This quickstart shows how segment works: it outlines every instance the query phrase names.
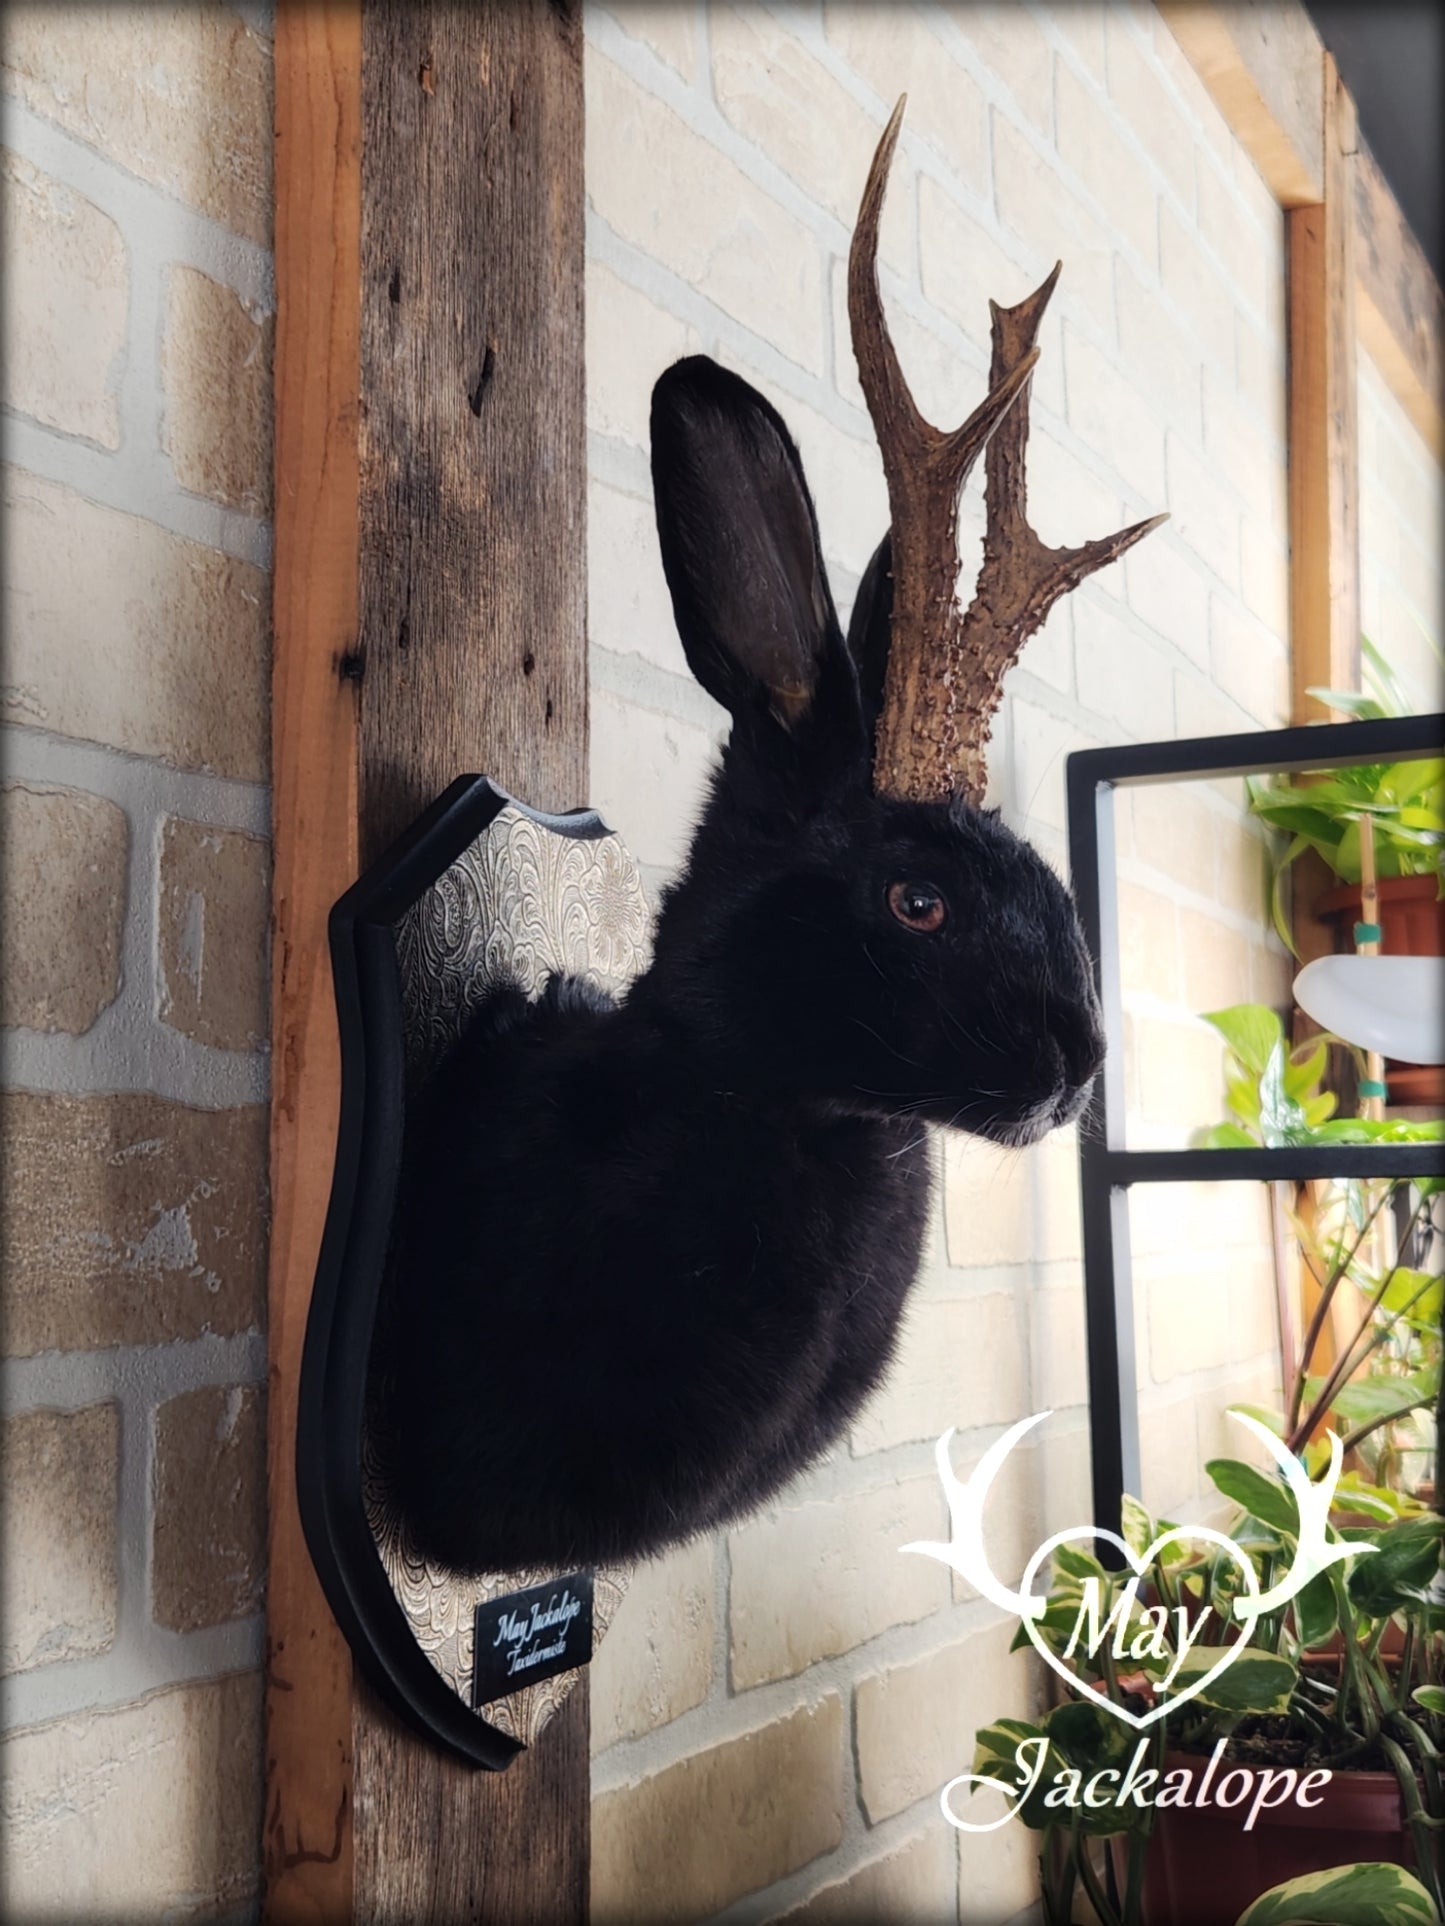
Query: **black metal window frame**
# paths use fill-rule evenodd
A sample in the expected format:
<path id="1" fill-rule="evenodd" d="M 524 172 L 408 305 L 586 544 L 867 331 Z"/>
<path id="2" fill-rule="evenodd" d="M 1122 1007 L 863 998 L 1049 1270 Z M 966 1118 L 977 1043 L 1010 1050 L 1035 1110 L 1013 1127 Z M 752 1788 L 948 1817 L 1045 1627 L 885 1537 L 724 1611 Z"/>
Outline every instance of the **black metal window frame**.
<path id="1" fill-rule="evenodd" d="M 1095 968 L 1107 1039 L 1107 1060 L 1080 1128 L 1079 1155 L 1092 1484 L 1095 1525 L 1119 1531 L 1122 1494 L 1142 1489 L 1128 1209 L 1128 1192 L 1134 1184 L 1290 1180 L 1311 1178 L 1440 1175 L 1445 1156 L 1439 1144 L 1309 1146 L 1277 1149 L 1129 1150 L 1126 1139 L 1114 804 L 1120 788 L 1275 773 L 1293 773 L 1440 754 L 1445 743 L 1445 713 L 1414 717 L 1318 725 L 1073 752 L 1066 760 L 1068 840 L 1073 885 Z"/>

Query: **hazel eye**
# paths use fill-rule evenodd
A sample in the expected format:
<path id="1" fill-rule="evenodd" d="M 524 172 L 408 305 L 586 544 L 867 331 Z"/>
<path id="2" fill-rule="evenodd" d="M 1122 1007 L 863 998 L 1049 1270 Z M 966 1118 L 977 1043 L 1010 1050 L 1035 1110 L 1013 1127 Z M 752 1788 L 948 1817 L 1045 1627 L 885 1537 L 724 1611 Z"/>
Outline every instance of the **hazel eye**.
<path id="1" fill-rule="evenodd" d="M 886 894 L 887 903 L 892 915 L 908 929 L 921 933 L 934 933 L 942 927 L 948 917 L 947 903 L 935 886 L 925 881 L 905 880 L 889 884 Z"/>

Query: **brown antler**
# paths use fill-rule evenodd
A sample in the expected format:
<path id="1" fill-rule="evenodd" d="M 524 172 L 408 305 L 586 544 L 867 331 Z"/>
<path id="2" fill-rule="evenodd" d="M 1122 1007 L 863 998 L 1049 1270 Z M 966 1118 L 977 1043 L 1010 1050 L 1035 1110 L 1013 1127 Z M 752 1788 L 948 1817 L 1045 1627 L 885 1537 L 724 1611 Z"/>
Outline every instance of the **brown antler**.
<path id="1" fill-rule="evenodd" d="M 855 356 L 883 460 L 890 501 L 893 612 L 885 697 L 875 740 L 874 786 L 880 793 L 930 801 L 960 793 L 977 804 L 986 788 L 985 749 L 1004 674 L 1057 600 L 1168 517 L 1163 514 L 1081 547 L 1053 549 L 1042 543 L 1025 518 L 1024 455 L 1028 432 L 1027 386 L 1039 354 L 1034 338 L 1061 268 L 1013 310 L 992 304 L 990 393 L 961 427 L 947 435 L 924 421 L 907 389 L 884 318 L 877 274 L 878 230 L 886 187 L 907 96 L 899 100 L 871 164 L 850 252 L 848 298 Z M 978 586 L 966 613 L 956 601 L 958 494 L 986 446 L 987 522 Z"/>

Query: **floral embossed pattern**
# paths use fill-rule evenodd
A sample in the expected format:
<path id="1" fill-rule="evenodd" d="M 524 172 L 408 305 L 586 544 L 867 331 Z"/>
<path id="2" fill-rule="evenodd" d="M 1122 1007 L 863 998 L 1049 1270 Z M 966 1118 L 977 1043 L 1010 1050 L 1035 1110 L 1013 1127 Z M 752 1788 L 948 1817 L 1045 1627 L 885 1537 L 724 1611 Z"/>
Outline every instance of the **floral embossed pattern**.
<path id="1" fill-rule="evenodd" d="M 396 925 L 408 1086 L 413 1090 L 460 1035 L 467 1016 L 500 980 L 511 979 L 535 998 L 553 972 L 587 976 L 605 990 L 619 991 L 648 961 L 650 916 L 635 866 L 617 836 L 561 836 L 508 804 Z M 539 1569 L 462 1579 L 427 1561 L 413 1545 L 392 1494 L 384 1390 L 375 1361 L 386 1356 L 384 1308 L 373 1347 L 373 1391 L 362 1460 L 367 1515 L 388 1580 L 423 1652 L 453 1691 L 469 1705 L 476 1604 L 544 1581 L 555 1574 Z M 525 1744 L 533 1743 L 577 1680 L 567 1671 L 479 1708 L 488 1723 Z M 595 1574 L 593 1649 L 599 1643 L 626 1589 L 627 1572 L 611 1570 Z M 392 1296 L 393 1261 L 384 1297 Z"/>

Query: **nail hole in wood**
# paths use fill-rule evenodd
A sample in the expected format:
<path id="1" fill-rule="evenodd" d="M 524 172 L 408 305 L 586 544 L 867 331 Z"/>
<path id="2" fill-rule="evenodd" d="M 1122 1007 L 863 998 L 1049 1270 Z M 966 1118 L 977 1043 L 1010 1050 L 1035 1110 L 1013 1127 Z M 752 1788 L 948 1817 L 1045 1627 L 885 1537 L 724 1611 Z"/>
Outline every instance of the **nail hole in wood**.
<path id="1" fill-rule="evenodd" d="M 536 665 L 534 653 L 528 652 L 524 655 L 522 662 L 522 668 L 524 676 L 529 677 L 533 674 Z"/>
<path id="2" fill-rule="evenodd" d="M 394 267 L 390 279 L 388 292 L 390 301 L 394 306 L 400 302 L 401 282 L 400 267 Z"/>
<path id="3" fill-rule="evenodd" d="M 359 682 L 363 679 L 365 665 L 364 656 L 360 650 L 352 650 L 342 653 L 336 660 L 337 675 L 343 680 Z"/>
<path id="4" fill-rule="evenodd" d="M 554 706 L 553 702 L 550 698 L 546 700 L 545 711 L 545 724 L 550 725 L 554 715 Z"/>
<path id="5" fill-rule="evenodd" d="M 485 390 L 492 379 L 495 365 L 495 355 L 490 343 L 487 348 L 478 380 L 468 396 L 468 403 L 474 416 L 480 417 Z"/>

